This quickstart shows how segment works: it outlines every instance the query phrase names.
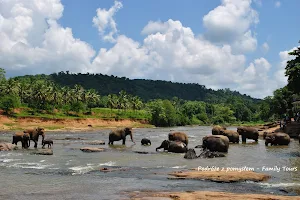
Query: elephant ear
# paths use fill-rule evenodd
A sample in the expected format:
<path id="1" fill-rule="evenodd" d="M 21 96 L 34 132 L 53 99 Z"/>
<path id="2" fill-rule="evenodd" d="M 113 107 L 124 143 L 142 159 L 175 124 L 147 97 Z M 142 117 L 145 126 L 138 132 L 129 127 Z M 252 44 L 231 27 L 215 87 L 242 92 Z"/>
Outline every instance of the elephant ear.
<path id="1" fill-rule="evenodd" d="M 273 142 L 275 140 L 275 136 L 272 136 L 271 139 Z"/>

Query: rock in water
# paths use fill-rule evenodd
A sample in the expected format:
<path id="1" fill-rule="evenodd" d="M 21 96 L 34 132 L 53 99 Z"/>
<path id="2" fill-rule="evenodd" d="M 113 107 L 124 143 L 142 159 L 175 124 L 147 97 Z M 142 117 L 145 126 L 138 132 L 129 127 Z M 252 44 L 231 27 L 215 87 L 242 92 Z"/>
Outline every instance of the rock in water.
<path id="1" fill-rule="evenodd" d="M 95 141 L 86 142 L 86 144 L 93 145 L 105 145 L 105 142 L 101 140 L 93 140 Z"/>
<path id="2" fill-rule="evenodd" d="M 0 151 L 5 151 L 16 150 L 18 147 L 14 144 L 3 142 L 1 142 L 0 145 Z"/>
<path id="3" fill-rule="evenodd" d="M 29 154 L 38 155 L 53 155 L 53 150 L 51 149 L 39 149 L 35 150 Z"/>
<path id="4" fill-rule="evenodd" d="M 225 157 L 225 155 L 221 153 L 215 152 L 210 151 L 210 150 L 207 149 L 203 151 L 199 156 L 201 158 L 210 158 L 221 157 Z"/>
<path id="5" fill-rule="evenodd" d="M 104 148 L 100 148 L 90 147 L 84 147 L 79 149 L 84 152 L 103 152 L 104 150 Z"/>
<path id="6" fill-rule="evenodd" d="M 194 149 L 187 149 L 189 150 L 185 153 L 184 158 L 187 159 L 196 159 L 197 157 L 196 153 Z"/>

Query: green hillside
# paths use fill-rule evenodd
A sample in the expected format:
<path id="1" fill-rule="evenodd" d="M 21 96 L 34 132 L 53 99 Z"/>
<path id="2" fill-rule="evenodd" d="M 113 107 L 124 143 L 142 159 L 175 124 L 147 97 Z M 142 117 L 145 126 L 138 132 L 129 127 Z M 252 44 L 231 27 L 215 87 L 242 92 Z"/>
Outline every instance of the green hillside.
<path id="1" fill-rule="evenodd" d="M 244 100 L 255 101 L 255 102 L 260 100 L 252 98 L 249 96 L 243 95 L 236 91 L 230 91 L 229 89 L 219 90 L 216 91 L 211 89 L 206 88 L 204 85 L 194 84 L 180 83 L 176 83 L 168 81 L 155 80 L 133 79 L 129 79 L 125 77 L 121 77 L 111 76 L 99 74 L 85 74 L 77 73 L 79 74 L 74 74 L 67 72 L 58 72 L 60 73 L 55 73 L 48 76 L 44 75 L 41 77 L 46 77 L 52 80 L 56 83 L 62 86 L 67 86 L 72 87 L 77 84 L 81 85 L 86 89 L 95 89 L 100 95 L 117 94 L 122 90 L 126 91 L 128 93 L 133 95 L 138 96 L 145 101 L 152 99 L 171 99 L 174 97 L 178 97 L 179 99 L 203 101 L 211 103 L 221 103 L 226 102 L 229 97 L 234 96 L 242 98 Z M 28 77 L 33 77 L 31 76 L 25 76 Z"/>

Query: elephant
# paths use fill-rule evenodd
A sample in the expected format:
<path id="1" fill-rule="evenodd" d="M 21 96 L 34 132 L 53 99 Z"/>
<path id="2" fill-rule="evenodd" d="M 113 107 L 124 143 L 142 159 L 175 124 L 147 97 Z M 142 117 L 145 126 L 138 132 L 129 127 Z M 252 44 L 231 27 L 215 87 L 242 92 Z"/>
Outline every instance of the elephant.
<path id="1" fill-rule="evenodd" d="M 242 137 L 242 142 L 245 143 L 246 143 L 246 139 L 252 139 L 256 141 L 257 143 L 258 141 L 258 139 L 259 135 L 258 130 L 252 127 L 239 127 L 238 126 L 237 131 Z"/>
<path id="2" fill-rule="evenodd" d="M 164 148 L 164 152 L 165 151 L 176 153 L 185 153 L 187 152 L 187 148 L 186 144 L 180 141 L 174 141 L 164 140 L 159 147 L 156 148 L 156 152 L 159 149 Z"/>
<path id="3" fill-rule="evenodd" d="M 130 135 L 131 139 L 131 140 L 135 145 L 135 142 L 133 140 L 132 128 L 129 128 L 127 127 L 123 129 L 112 130 L 109 134 L 109 143 L 107 143 L 113 145 L 113 142 L 116 141 L 123 140 L 122 144 L 125 145 L 126 137 L 128 135 Z"/>
<path id="4" fill-rule="evenodd" d="M 18 145 L 17 144 L 20 140 L 22 144 L 22 148 L 26 148 L 27 149 L 30 145 L 30 137 L 29 133 L 18 132 L 14 134 L 13 137 L 12 144 Z"/>
<path id="5" fill-rule="evenodd" d="M 141 145 L 151 145 L 151 141 L 149 139 L 145 138 L 144 137 L 141 141 Z"/>
<path id="6" fill-rule="evenodd" d="M 236 131 L 230 130 L 226 130 L 222 129 L 221 131 L 220 129 L 220 135 L 222 135 L 227 136 L 230 142 L 235 143 L 239 143 L 239 135 Z"/>
<path id="7" fill-rule="evenodd" d="M 174 133 L 169 133 L 168 138 L 170 141 L 180 141 L 186 144 L 187 147 L 188 145 L 188 137 L 186 133 L 182 132 L 172 132 Z"/>
<path id="8" fill-rule="evenodd" d="M 220 131 L 222 130 L 226 130 L 226 127 L 223 127 L 219 125 L 217 125 L 213 127 L 212 130 L 212 135 L 220 135 Z"/>
<path id="9" fill-rule="evenodd" d="M 221 157 L 225 157 L 225 155 L 221 153 L 211 151 L 207 149 L 205 150 L 197 157 L 202 158 L 210 158 Z"/>
<path id="10" fill-rule="evenodd" d="M 193 149 L 188 149 L 188 150 L 184 156 L 185 159 L 189 159 L 204 158 L 210 158 L 221 157 L 225 157 L 225 155 L 221 153 L 215 152 L 213 152 L 207 149 L 201 152 L 199 156 L 197 156 L 195 150 Z"/>
<path id="11" fill-rule="evenodd" d="M 229 140 L 227 136 L 219 135 L 211 135 L 203 137 L 202 142 L 202 147 L 205 151 L 207 149 L 211 151 L 226 152 L 228 152 L 229 144 Z"/>
<path id="12" fill-rule="evenodd" d="M 196 153 L 194 149 L 188 149 L 184 156 L 185 159 L 195 159 L 199 157 L 197 156 Z"/>
<path id="13" fill-rule="evenodd" d="M 266 137 L 270 136 L 275 132 L 273 131 L 274 132 L 269 132 L 265 131 L 263 134 L 263 139 L 266 139 Z"/>
<path id="14" fill-rule="evenodd" d="M 46 144 L 48 144 L 48 148 L 52 148 L 51 147 L 53 144 L 53 140 L 47 139 L 46 140 L 42 140 L 42 146 L 43 144 L 42 148 L 44 148 Z"/>
<path id="15" fill-rule="evenodd" d="M 30 140 L 33 140 L 35 144 L 34 147 L 35 148 L 37 148 L 38 138 L 39 140 L 39 135 L 43 136 L 42 137 L 42 141 L 43 141 L 45 137 L 45 133 L 44 128 L 39 127 L 35 129 L 28 129 L 23 131 L 23 133 L 28 133 L 30 136 Z"/>
<path id="16" fill-rule="evenodd" d="M 272 134 L 267 136 L 265 140 L 265 144 L 267 147 L 270 142 L 271 146 L 276 145 L 288 145 L 290 142 L 290 137 L 289 135 L 285 133 L 278 132 L 276 133 L 272 133 Z"/>

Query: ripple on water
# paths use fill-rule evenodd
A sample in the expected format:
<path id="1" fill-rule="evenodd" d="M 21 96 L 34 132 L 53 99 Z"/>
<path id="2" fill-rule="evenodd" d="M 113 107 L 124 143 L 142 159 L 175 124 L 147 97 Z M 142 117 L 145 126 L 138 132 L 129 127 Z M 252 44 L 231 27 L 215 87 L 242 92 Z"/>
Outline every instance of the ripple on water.
<path id="1" fill-rule="evenodd" d="M 7 163 L 14 161 L 17 161 L 22 159 L 17 159 L 3 158 L 5 159 L 0 159 L 0 162 Z"/>
<path id="2" fill-rule="evenodd" d="M 110 161 L 105 163 L 100 163 L 99 166 L 116 166 L 116 162 Z"/>
<path id="3" fill-rule="evenodd" d="M 282 187 L 289 187 L 300 186 L 300 183 L 258 183 L 260 185 L 268 188 L 272 188 L 275 187 L 273 188 Z"/>
<path id="4" fill-rule="evenodd" d="M 95 167 L 93 166 L 75 166 L 68 169 L 74 170 L 73 171 L 72 175 L 78 175 L 87 173 L 93 170 L 94 170 Z"/>
<path id="5" fill-rule="evenodd" d="M 178 169 L 185 168 L 188 166 L 185 165 L 183 166 L 175 166 L 170 168 Z"/>
<path id="6" fill-rule="evenodd" d="M 31 169 L 44 169 L 48 167 L 52 166 L 55 164 L 50 164 L 46 165 L 48 164 L 34 163 L 13 163 L 15 164 L 7 165 L 7 167 L 12 168 L 16 168 Z"/>

